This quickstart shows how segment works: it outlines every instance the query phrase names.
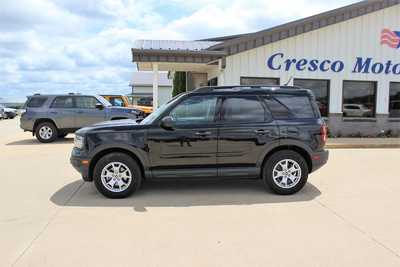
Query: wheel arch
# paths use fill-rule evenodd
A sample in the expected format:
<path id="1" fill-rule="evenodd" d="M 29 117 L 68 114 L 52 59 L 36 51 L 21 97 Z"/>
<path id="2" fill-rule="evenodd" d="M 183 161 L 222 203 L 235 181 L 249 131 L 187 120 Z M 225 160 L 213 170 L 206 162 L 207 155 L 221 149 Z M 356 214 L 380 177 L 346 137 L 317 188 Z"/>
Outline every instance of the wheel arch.
<path id="1" fill-rule="evenodd" d="M 89 168 L 89 173 L 88 177 L 92 180 L 93 180 L 93 175 L 94 169 L 98 161 L 104 156 L 111 153 L 122 153 L 127 155 L 134 159 L 138 164 L 141 170 L 141 173 L 144 180 L 145 178 L 145 170 L 143 162 L 137 154 L 130 150 L 118 147 L 113 147 L 111 148 L 107 148 L 97 152 L 90 161 Z"/>
<path id="2" fill-rule="evenodd" d="M 264 167 L 264 166 L 270 157 L 275 153 L 279 151 L 285 150 L 289 150 L 294 151 L 300 154 L 305 160 L 306 161 L 309 173 L 313 172 L 312 171 L 312 160 L 309 151 L 305 148 L 295 144 L 286 144 L 284 145 L 280 145 L 274 148 L 267 152 L 263 159 L 261 166 L 261 173 Z"/>
<path id="3" fill-rule="evenodd" d="M 58 131 L 59 129 L 57 125 L 54 120 L 53 120 L 49 118 L 41 118 L 36 120 L 35 121 L 33 127 L 33 134 L 35 134 L 37 126 L 42 123 L 47 122 L 52 123 L 57 129 Z"/>

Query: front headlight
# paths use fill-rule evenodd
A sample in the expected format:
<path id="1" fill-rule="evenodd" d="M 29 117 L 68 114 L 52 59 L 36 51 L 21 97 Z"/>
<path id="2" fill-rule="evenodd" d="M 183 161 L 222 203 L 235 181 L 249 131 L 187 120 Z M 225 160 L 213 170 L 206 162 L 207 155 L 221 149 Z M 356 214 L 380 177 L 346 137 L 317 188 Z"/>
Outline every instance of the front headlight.
<path id="1" fill-rule="evenodd" d="M 74 142 L 74 147 L 81 149 L 84 147 L 84 138 L 83 136 L 75 135 Z"/>

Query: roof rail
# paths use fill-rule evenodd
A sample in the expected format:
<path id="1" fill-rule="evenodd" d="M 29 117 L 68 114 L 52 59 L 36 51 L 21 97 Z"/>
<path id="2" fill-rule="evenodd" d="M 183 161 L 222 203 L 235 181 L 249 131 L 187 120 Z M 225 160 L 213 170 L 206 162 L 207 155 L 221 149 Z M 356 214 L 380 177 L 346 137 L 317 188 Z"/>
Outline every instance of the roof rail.
<path id="1" fill-rule="evenodd" d="M 236 86 L 215 86 L 201 87 L 194 90 L 192 92 L 203 93 L 218 91 L 236 91 L 257 90 L 268 90 L 289 89 L 304 89 L 302 88 L 297 86 L 271 85 L 240 85 Z"/>

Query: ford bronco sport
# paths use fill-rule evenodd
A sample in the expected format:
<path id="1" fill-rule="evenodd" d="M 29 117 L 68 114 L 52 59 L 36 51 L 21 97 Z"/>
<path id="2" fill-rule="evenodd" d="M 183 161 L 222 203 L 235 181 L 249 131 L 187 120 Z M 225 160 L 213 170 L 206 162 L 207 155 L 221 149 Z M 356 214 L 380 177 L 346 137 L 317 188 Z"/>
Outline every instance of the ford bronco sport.
<path id="1" fill-rule="evenodd" d="M 267 187 L 279 194 L 292 194 L 300 190 L 306 183 L 308 176 L 327 162 L 329 152 L 323 149 L 327 138 L 327 128 L 321 116 L 311 90 L 289 87 L 250 86 L 237 86 L 233 87 L 205 87 L 180 95 L 158 109 L 139 123 L 131 120 L 107 122 L 84 128 L 76 132 L 75 143 L 71 157 L 71 163 L 82 175 L 84 181 L 93 181 L 97 189 L 106 197 L 115 198 L 127 197 L 140 187 L 144 179 L 193 178 L 245 178 L 262 179 Z"/>

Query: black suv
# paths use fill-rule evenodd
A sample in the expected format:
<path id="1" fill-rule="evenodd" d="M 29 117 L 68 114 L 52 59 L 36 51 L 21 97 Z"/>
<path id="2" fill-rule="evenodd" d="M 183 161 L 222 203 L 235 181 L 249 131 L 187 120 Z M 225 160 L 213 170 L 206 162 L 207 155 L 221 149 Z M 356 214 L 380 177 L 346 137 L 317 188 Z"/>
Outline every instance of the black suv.
<path id="1" fill-rule="evenodd" d="M 71 157 L 71 163 L 82 175 L 84 181 L 94 181 L 97 188 L 103 195 L 112 198 L 127 197 L 140 187 L 144 179 L 193 178 L 215 177 L 220 178 L 245 178 L 263 179 L 265 185 L 278 194 L 292 194 L 300 190 L 305 184 L 309 174 L 327 162 L 328 152 L 324 148 L 327 136 L 327 129 L 322 119 L 313 95 L 310 90 L 291 87 L 240 86 L 236 87 L 205 87 L 177 96 L 139 123 L 131 120 L 107 122 L 84 128 L 76 132 L 75 143 Z"/>

